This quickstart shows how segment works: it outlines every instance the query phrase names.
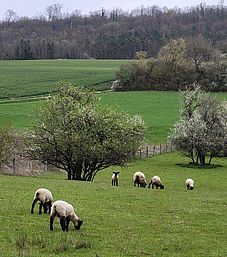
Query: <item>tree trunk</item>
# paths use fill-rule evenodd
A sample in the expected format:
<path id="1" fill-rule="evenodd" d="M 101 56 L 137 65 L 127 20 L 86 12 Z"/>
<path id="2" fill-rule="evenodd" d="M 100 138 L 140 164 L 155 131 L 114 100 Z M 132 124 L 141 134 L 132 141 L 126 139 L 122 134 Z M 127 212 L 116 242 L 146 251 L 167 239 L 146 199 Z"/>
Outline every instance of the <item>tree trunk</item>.
<path id="1" fill-rule="evenodd" d="M 82 162 L 77 162 L 75 166 L 73 167 L 72 178 L 74 180 L 82 180 L 81 176 L 82 172 L 82 167 L 83 169 L 82 164 Z"/>
<path id="2" fill-rule="evenodd" d="M 71 172 L 72 171 L 67 171 L 68 175 L 68 180 L 71 180 L 72 179 Z"/>
<path id="3" fill-rule="evenodd" d="M 205 155 L 204 154 L 200 154 L 199 158 L 200 160 L 200 164 L 203 168 L 205 165 Z"/>

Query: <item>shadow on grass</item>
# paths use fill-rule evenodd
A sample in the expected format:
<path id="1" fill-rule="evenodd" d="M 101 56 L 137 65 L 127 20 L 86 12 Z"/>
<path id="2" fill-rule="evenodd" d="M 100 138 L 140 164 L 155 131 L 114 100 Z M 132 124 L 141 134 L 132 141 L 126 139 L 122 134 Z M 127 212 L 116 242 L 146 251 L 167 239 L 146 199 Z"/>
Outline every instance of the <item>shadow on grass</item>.
<path id="1" fill-rule="evenodd" d="M 198 164 L 196 164 L 191 162 L 187 164 L 183 163 L 178 163 L 174 165 L 179 166 L 183 168 L 199 169 L 213 169 L 217 168 L 222 167 L 224 166 L 217 164 L 206 164 L 205 166 L 201 166 Z"/>

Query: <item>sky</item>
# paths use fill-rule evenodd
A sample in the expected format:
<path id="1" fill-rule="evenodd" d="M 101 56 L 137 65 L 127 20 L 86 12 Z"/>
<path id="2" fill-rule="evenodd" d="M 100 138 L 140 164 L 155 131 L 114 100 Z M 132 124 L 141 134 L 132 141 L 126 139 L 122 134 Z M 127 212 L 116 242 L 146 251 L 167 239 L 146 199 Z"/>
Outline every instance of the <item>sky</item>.
<path id="1" fill-rule="evenodd" d="M 106 9 L 112 9 L 118 7 L 124 10 L 130 10 L 134 9 L 143 5 L 144 7 L 149 6 L 157 5 L 161 7 L 165 7 L 170 8 L 179 7 L 179 8 L 196 6 L 201 3 L 205 3 L 207 5 L 215 5 L 219 4 L 221 0 L 136 0 L 83 0 L 85 1 L 77 0 L 0 0 L 0 20 L 4 20 L 6 11 L 10 9 L 17 13 L 18 17 L 32 17 L 37 16 L 41 14 L 46 14 L 46 7 L 53 4 L 62 4 L 62 13 L 72 13 L 73 10 L 81 10 L 83 15 L 85 14 L 89 14 L 90 11 L 98 10 L 103 7 Z"/>

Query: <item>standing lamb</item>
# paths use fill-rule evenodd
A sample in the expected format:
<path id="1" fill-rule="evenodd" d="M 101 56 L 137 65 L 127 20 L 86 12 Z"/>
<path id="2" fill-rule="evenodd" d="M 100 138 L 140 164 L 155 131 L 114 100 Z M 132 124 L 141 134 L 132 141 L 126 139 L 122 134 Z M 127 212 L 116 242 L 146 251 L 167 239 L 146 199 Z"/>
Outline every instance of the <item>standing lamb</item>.
<path id="1" fill-rule="evenodd" d="M 72 205 L 64 201 L 60 200 L 54 202 L 51 209 L 50 222 L 50 230 L 53 231 L 53 226 L 54 220 L 56 216 L 60 218 L 60 224 L 63 232 L 64 231 L 66 231 L 68 232 L 69 221 L 70 222 L 71 220 L 74 225 L 75 229 L 79 230 L 83 222 L 83 220 L 82 220 L 75 214 L 74 209 Z"/>
<path id="2" fill-rule="evenodd" d="M 119 175 L 117 175 L 121 172 L 113 172 L 112 177 L 112 186 L 118 186 L 119 179 Z"/>
<path id="3" fill-rule="evenodd" d="M 136 183 L 138 187 L 143 187 L 145 188 L 147 184 L 145 175 L 141 172 L 137 171 L 139 172 L 135 172 L 135 174 L 133 176 L 133 183 L 135 187 L 136 185 Z"/>
<path id="4" fill-rule="evenodd" d="M 46 214 L 49 209 L 49 215 L 50 213 L 53 200 L 53 198 L 52 193 L 48 190 L 44 188 L 39 188 L 35 193 L 31 209 L 31 214 L 35 213 L 34 212 L 34 208 L 37 201 L 39 201 L 39 214 L 43 213 L 42 212 L 42 206 Z"/>
<path id="5" fill-rule="evenodd" d="M 185 180 L 187 181 L 185 182 L 186 184 L 187 190 L 193 190 L 194 188 L 194 180 L 190 178 Z"/>
<path id="6" fill-rule="evenodd" d="M 160 186 L 160 189 L 164 189 L 164 185 L 161 181 L 160 177 L 158 176 L 153 176 L 151 179 L 150 183 L 149 183 L 148 187 L 149 189 L 151 184 L 152 186 L 152 190 L 154 187 L 155 185 L 157 190 Z"/>

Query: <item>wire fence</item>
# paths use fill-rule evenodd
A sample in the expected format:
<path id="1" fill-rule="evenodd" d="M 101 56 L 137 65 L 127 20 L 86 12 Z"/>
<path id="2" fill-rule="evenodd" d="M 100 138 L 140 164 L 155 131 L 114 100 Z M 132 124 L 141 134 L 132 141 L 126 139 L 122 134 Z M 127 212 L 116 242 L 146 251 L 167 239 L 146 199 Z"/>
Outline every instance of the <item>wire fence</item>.
<path id="1" fill-rule="evenodd" d="M 139 148 L 137 155 L 138 156 L 141 158 L 149 157 L 160 154 L 164 154 L 165 153 L 174 151 L 175 149 L 173 145 L 166 143 L 167 144 L 150 145 L 146 145 Z"/>

